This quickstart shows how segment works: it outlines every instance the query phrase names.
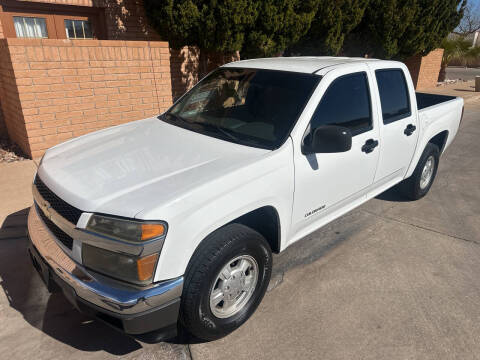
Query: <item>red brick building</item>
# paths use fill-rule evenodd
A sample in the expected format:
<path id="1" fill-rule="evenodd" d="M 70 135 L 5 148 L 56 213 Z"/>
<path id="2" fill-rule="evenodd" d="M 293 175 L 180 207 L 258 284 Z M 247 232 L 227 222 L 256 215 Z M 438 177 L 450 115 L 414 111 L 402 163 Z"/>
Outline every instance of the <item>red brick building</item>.
<path id="1" fill-rule="evenodd" d="M 148 26 L 145 16 L 142 1 L 138 0 L 0 0 L 0 38 L 22 37 L 37 38 L 62 39 L 137 40 L 160 40 L 159 36 Z"/>

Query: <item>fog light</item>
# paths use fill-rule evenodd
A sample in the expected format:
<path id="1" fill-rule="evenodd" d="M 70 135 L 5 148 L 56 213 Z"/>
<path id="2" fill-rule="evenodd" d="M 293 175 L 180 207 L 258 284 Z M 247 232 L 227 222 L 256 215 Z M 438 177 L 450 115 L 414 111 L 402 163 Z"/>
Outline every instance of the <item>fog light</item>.
<path id="1" fill-rule="evenodd" d="M 153 279 L 153 275 L 158 257 L 157 253 L 146 256 L 141 258 L 124 254 L 114 252 L 84 243 L 82 246 L 82 257 L 83 265 L 88 268 L 99 273 L 124 281 L 139 284 L 146 284 L 151 283 Z"/>

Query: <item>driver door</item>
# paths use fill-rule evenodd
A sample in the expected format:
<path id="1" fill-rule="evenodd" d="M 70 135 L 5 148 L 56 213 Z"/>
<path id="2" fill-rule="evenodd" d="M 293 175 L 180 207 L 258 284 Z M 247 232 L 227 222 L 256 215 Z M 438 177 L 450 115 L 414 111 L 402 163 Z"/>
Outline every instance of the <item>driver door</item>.
<path id="1" fill-rule="evenodd" d="M 349 151 L 338 153 L 319 153 L 303 154 L 300 146 L 295 146 L 294 156 L 295 172 L 295 188 L 292 218 L 292 232 L 290 238 L 292 242 L 303 237 L 329 221 L 353 208 L 365 200 L 367 191 L 373 182 L 380 152 L 379 133 L 377 123 L 376 106 L 370 92 L 373 87 L 371 75 L 365 64 L 356 64 L 340 71 L 333 70 L 325 75 L 318 86 L 323 87 L 324 91 L 307 126 L 302 139 L 321 125 L 335 125 L 349 128 L 352 134 L 352 146 Z"/>

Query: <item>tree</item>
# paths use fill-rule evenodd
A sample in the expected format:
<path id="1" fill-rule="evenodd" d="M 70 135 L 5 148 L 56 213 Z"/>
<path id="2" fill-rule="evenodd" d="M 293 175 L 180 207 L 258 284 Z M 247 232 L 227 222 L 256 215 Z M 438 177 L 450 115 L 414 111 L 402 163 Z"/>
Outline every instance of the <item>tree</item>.
<path id="1" fill-rule="evenodd" d="M 465 10 L 466 0 L 162 0 L 144 0 L 147 16 L 155 29 L 176 49 L 186 45 L 197 46 L 200 50 L 200 73 L 205 74 L 208 54 L 214 52 L 226 54 L 240 50 L 242 57 L 274 56 L 281 53 L 287 48 L 293 53 L 320 55 L 336 55 L 341 52 L 351 55 L 373 55 L 377 57 L 402 59 L 417 54 L 425 54 L 439 46 L 441 42 L 460 22 Z"/>
<path id="2" fill-rule="evenodd" d="M 460 23 L 467 0 L 372 0 L 359 27 L 360 35 L 367 41 L 366 45 L 375 56 L 385 58 L 396 58 L 403 59 L 416 54 L 425 54 L 439 46 L 444 38 Z"/>
<path id="3" fill-rule="evenodd" d="M 464 36 L 475 33 L 475 32 L 480 30 L 480 10 L 478 4 L 475 9 L 470 3 L 465 7 L 463 17 L 458 26 L 454 31 L 455 34 Z"/>
<path id="4" fill-rule="evenodd" d="M 417 4 L 415 0 L 371 0 L 360 27 L 360 32 L 364 35 L 367 40 L 364 44 L 368 44 L 369 52 L 373 52 L 374 55 L 384 58 L 391 58 L 398 54 L 401 46 L 400 42 L 414 18 Z"/>
<path id="5" fill-rule="evenodd" d="M 246 28 L 253 26 L 258 15 L 258 2 L 253 0 L 144 0 L 146 14 L 151 24 L 163 38 L 169 41 L 172 47 L 177 48 L 184 46 L 198 46 L 200 50 L 200 75 L 206 74 L 208 54 L 213 52 L 232 53 L 241 49 L 245 39 Z"/>
<path id="6" fill-rule="evenodd" d="M 201 73 L 205 73 L 208 54 L 216 52 L 226 54 L 240 50 L 242 57 L 272 56 L 282 52 L 286 47 L 295 42 L 306 33 L 315 14 L 319 0 L 166 0 L 162 1 L 154 0 L 144 0 L 147 17 L 152 25 L 163 38 L 169 41 L 172 47 L 177 48 L 188 45 L 197 46 L 200 50 Z"/>
<path id="7" fill-rule="evenodd" d="M 480 56 L 480 47 L 471 47 L 471 41 L 467 40 L 462 37 L 456 37 L 458 38 L 450 39 L 447 38 L 442 41 L 441 47 L 445 50 L 444 51 L 442 62 L 447 66 L 451 62 L 456 59 L 462 61 L 465 66 L 470 62 L 476 61 Z"/>
<path id="8" fill-rule="evenodd" d="M 318 8 L 318 4 L 320 0 L 255 0 L 258 7 L 258 15 L 255 22 L 252 27 L 248 28 L 248 34 L 244 45 L 241 51 L 242 57 L 262 57 L 273 56 L 282 53 L 289 46 L 297 42 L 308 30 Z"/>
<path id="9" fill-rule="evenodd" d="M 412 23 L 407 30 L 402 38 L 401 46 L 398 55 L 403 58 L 417 54 L 425 55 L 441 45 L 442 41 L 458 26 L 463 16 L 466 4 L 466 0 L 417 0 L 417 8 L 415 16 Z"/>
<path id="10" fill-rule="evenodd" d="M 480 47 L 471 47 L 471 41 L 465 40 L 462 36 L 458 36 L 454 38 L 445 38 L 442 42 L 441 46 L 444 50 L 441 68 L 439 76 L 439 81 L 444 81 L 446 77 L 446 68 L 451 62 L 455 60 L 461 62 L 465 67 L 471 62 L 477 61 L 480 57 Z"/>
<path id="11" fill-rule="evenodd" d="M 303 55 L 338 55 L 344 42 L 346 36 L 359 24 L 363 17 L 366 8 L 371 0 L 339 0 L 335 1 L 329 0 L 321 0 L 318 6 L 318 10 L 307 34 L 302 38 L 300 42 L 292 47 L 292 51 L 301 53 Z"/>

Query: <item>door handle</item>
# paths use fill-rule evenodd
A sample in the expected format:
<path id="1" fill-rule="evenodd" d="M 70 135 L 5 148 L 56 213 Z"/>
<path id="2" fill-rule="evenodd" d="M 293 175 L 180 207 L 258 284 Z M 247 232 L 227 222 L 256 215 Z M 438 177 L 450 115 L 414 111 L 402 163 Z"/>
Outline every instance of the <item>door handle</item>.
<path id="1" fill-rule="evenodd" d="M 377 147 L 379 143 L 377 140 L 372 139 L 368 139 L 362 147 L 361 150 L 367 154 L 373 151 L 375 147 Z"/>
<path id="2" fill-rule="evenodd" d="M 416 130 L 416 126 L 412 124 L 408 124 L 404 131 L 404 133 L 407 137 L 408 136 L 412 135 L 415 130 Z"/>

